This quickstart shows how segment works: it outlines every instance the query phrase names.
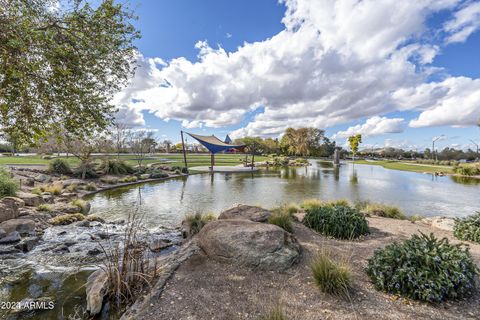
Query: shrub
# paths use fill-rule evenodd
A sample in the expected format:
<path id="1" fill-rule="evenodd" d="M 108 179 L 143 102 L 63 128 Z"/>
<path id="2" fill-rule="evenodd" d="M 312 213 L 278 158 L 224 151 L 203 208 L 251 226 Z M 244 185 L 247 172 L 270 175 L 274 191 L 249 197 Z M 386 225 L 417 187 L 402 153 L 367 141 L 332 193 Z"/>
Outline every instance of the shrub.
<path id="1" fill-rule="evenodd" d="M 269 218 L 268 221 L 271 225 L 272 224 L 276 225 L 282 228 L 288 232 L 292 232 L 293 231 L 292 222 L 292 218 L 290 213 L 284 210 L 275 210 Z"/>
<path id="2" fill-rule="evenodd" d="M 259 318 L 259 320 L 288 320 L 288 318 L 284 312 L 282 307 L 280 306 L 282 305 L 277 304 L 272 308 L 264 315 Z"/>
<path id="3" fill-rule="evenodd" d="M 60 174 L 64 175 L 63 174 L 67 175 L 72 173 L 70 166 L 66 160 L 56 158 L 58 159 L 55 159 L 49 163 L 49 171 L 53 173 Z"/>
<path id="4" fill-rule="evenodd" d="M 96 185 L 93 183 L 89 183 L 85 186 L 85 190 L 89 191 L 93 191 L 97 190 Z"/>
<path id="5" fill-rule="evenodd" d="M 302 202 L 301 207 L 302 208 L 307 211 L 313 209 L 319 208 L 323 205 L 322 201 L 321 201 L 317 199 L 307 199 Z"/>
<path id="6" fill-rule="evenodd" d="M 480 243 L 480 211 L 475 214 L 464 218 L 459 218 L 455 219 L 454 229 L 453 229 L 455 237 L 461 240 L 473 241 L 479 243 Z"/>
<path id="7" fill-rule="evenodd" d="M 310 266 L 315 282 L 322 292 L 339 295 L 347 295 L 348 291 L 351 286 L 352 277 L 350 268 L 346 260 L 340 260 L 338 261 L 333 259 L 330 253 L 324 251 L 317 254 L 313 259 Z"/>
<path id="8" fill-rule="evenodd" d="M 284 206 L 284 210 L 290 215 L 292 215 L 300 211 L 300 209 L 296 204 L 292 203 L 289 204 Z"/>
<path id="9" fill-rule="evenodd" d="M 207 223 L 211 221 L 216 220 L 216 216 L 211 213 L 204 214 L 197 212 L 198 213 L 191 214 L 187 214 L 183 223 L 185 231 L 189 237 L 190 237 L 198 233 Z"/>
<path id="10" fill-rule="evenodd" d="M 43 192 L 47 192 L 52 194 L 53 195 L 59 195 L 62 193 L 63 189 L 63 185 L 64 184 L 56 182 L 58 183 L 54 183 L 47 185 L 42 185 L 32 190 L 32 193 L 40 194 Z"/>
<path id="11" fill-rule="evenodd" d="M 81 213 L 83 214 L 87 214 L 90 210 L 90 205 L 87 201 L 80 199 L 75 199 L 70 203 L 75 206 L 76 206 L 81 209 Z"/>
<path id="12" fill-rule="evenodd" d="M 94 164 L 89 162 L 90 163 L 81 163 L 78 167 L 73 170 L 73 174 L 75 177 L 82 178 L 83 172 L 85 168 L 85 179 L 91 179 L 98 178 L 98 174 L 95 170 L 95 168 Z"/>
<path id="13" fill-rule="evenodd" d="M 84 220 L 84 215 L 80 213 L 77 213 L 73 214 L 68 214 L 60 215 L 50 219 L 48 222 L 53 225 L 67 225 L 72 223 L 75 222 Z"/>
<path id="14" fill-rule="evenodd" d="M 78 184 L 74 183 L 73 183 L 69 185 L 65 188 L 68 192 L 73 193 L 71 192 L 76 192 L 78 187 Z"/>
<path id="15" fill-rule="evenodd" d="M 157 179 L 169 177 L 167 176 L 169 175 L 163 172 L 153 172 L 150 177 L 154 179 Z"/>
<path id="16" fill-rule="evenodd" d="M 37 208 L 38 211 L 42 211 L 47 212 L 51 211 L 51 206 L 47 204 L 40 204 Z"/>
<path id="17" fill-rule="evenodd" d="M 477 164 L 463 164 L 458 166 L 454 168 L 454 172 L 461 175 L 469 176 L 480 175 L 480 165 L 476 163 Z"/>
<path id="18" fill-rule="evenodd" d="M 329 206 L 316 207 L 312 209 L 308 209 L 303 221 L 304 225 L 313 229 L 326 236 L 330 236 L 341 239 L 354 239 L 369 233 L 368 223 L 363 215 L 357 210 L 350 207 L 339 205 Z"/>
<path id="19" fill-rule="evenodd" d="M 367 273 L 377 289 L 383 291 L 404 296 L 409 298 L 433 303 L 451 299 L 459 298 L 471 292 L 474 288 L 475 278 L 478 271 L 467 248 L 463 250 L 462 245 L 451 245 L 446 238 L 437 241 L 433 234 L 428 235 L 423 234 L 414 236 L 400 244 L 396 242 L 381 249 L 375 251 L 374 255 L 368 261 Z"/>
<path id="20" fill-rule="evenodd" d="M 16 193 L 19 187 L 17 181 L 14 180 L 6 169 L 2 167 L 0 167 L 0 198 L 1 198 L 9 196 L 15 196 Z"/>
<path id="21" fill-rule="evenodd" d="M 117 175 L 130 174 L 134 173 L 134 170 L 132 166 L 128 164 L 124 161 L 113 159 L 103 159 L 101 165 L 100 163 L 99 170 L 100 170 L 105 174 Z"/>
<path id="22" fill-rule="evenodd" d="M 377 216 L 390 218 L 403 220 L 407 219 L 407 218 L 403 212 L 397 207 L 383 204 L 375 203 L 369 203 L 364 210 L 365 213 L 368 214 Z"/>

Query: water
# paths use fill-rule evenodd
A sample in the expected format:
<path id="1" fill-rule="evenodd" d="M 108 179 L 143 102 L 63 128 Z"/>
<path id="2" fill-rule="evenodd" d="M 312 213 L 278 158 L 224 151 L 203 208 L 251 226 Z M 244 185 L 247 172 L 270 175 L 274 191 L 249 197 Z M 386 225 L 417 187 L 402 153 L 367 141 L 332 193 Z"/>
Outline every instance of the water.
<path id="1" fill-rule="evenodd" d="M 140 185 L 102 192 L 92 198 L 92 211 L 106 219 L 126 218 L 128 214 L 137 208 L 145 214 L 145 223 L 151 227 L 165 226 L 170 227 L 178 226 L 185 214 L 198 211 L 217 213 L 236 204 L 259 205 L 268 208 L 291 202 L 300 202 L 306 198 L 332 199 L 367 200 L 397 205 L 408 215 L 419 214 L 423 216 L 446 216 L 457 217 L 469 215 L 480 209 L 478 198 L 480 194 L 480 180 L 472 179 L 462 179 L 386 169 L 380 166 L 343 164 L 340 168 L 334 168 L 330 163 L 313 161 L 312 166 L 306 167 L 261 170 L 255 173 L 230 173 L 200 174 L 182 178 Z"/>

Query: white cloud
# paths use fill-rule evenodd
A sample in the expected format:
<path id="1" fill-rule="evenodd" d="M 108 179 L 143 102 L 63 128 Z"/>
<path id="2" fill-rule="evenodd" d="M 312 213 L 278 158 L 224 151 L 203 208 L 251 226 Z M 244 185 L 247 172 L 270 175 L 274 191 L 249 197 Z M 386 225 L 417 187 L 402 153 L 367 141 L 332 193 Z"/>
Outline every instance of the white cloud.
<path id="1" fill-rule="evenodd" d="M 184 127 L 221 127 L 240 123 L 248 113 L 261 106 L 265 109 L 244 127 L 232 133 L 232 138 L 244 135 L 279 135 L 287 127 L 313 126 L 323 128 L 364 118 L 370 118 L 397 110 L 421 110 L 420 117 L 411 122 L 410 126 L 439 125 L 469 125 L 469 118 L 477 110 L 475 89 L 480 93 L 480 82 L 469 78 L 446 77 L 443 81 L 426 83 L 428 77 L 439 70 L 429 65 L 440 49 L 430 38 L 431 30 L 427 29 L 426 20 L 429 15 L 444 9 L 453 10 L 458 7 L 459 0 L 398 1 L 394 0 L 335 1 L 331 0 L 286 0 L 287 11 L 283 20 L 285 29 L 269 39 L 253 43 L 246 43 L 233 52 L 227 52 L 221 47 L 211 48 L 206 41 L 198 41 L 199 61 L 193 63 L 182 57 L 166 62 L 158 58 L 138 57 L 139 67 L 129 87 L 116 96 L 116 102 L 136 110 L 148 110 L 160 118 L 180 120 Z M 451 33 L 460 30 L 465 23 L 456 24 L 452 22 Z M 458 114 L 459 107 L 466 114 Z M 441 114 L 454 114 L 453 118 Z"/>
<path id="2" fill-rule="evenodd" d="M 141 126 L 145 125 L 145 121 L 142 114 L 139 109 L 128 108 L 128 107 L 124 105 L 117 109 L 118 110 L 115 116 L 116 121 L 125 125 L 128 127 L 134 127 Z"/>
<path id="3" fill-rule="evenodd" d="M 383 117 L 375 116 L 368 119 L 365 123 L 354 126 L 349 127 L 347 130 L 338 132 L 332 136 L 332 139 L 345 138 L 356 134 L 360 134 L 365 137 L 385 134 L 388 133 L 398 133 L 403 132 L 405 123 L 403 118 L 389 118 Z"/>
<path id="4" fill-rule="evenodd" d="M 458 11 L 454 13 L 454 18 L 448 21 L 444 24 L 444 29 L 449 35 L 446 40 L 447 43 L 464 42 L 469 36 L 480 28 L 480 2 L 473 1 L 469 3 L 462 8 Z"/>

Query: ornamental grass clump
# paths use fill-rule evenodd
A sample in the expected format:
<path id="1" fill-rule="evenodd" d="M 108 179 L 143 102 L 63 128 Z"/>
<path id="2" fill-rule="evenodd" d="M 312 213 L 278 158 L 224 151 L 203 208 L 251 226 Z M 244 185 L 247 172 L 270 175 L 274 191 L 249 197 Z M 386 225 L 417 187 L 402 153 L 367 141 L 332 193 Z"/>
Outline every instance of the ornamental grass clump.
<path id="1" fill-rule="evenodd" d="M 52 173 L 64 175 L 68 175 L 72 173 L 71 167 L 67 161 L 63 159 L 53 159 L 49 164 L 49 171 Z"/>
<path id="2" fill-rule="evenodd" d="M 397 207 L 395 206 L 387 205 L 379 203 L 368 203 L 363 211 L 363 212 L 367 214 L 376 216 L 389 218 L 403 220 L 407 219 L 406 215 Z"/>
<path id="3" fill-rule="evenodd" d="M 289 319 L 283 310 L 283 309 L 282 305 L 278 304 L 277 304 L 267 312 L 258 319 L 261 320 L 287 320 Z"/>
<path id="4" fill-rule="evenodd" d="M 451 299 L 461 298 L 472 292 L 475 286 L 475 279 L 478 273 L 478 269 L 474 263 L 468 249 L 459 244 L 455 245 L 449 244 L 447 237 L 439 240 L 431 233 L 429 237 L 423 233 L 419 235 L 415 234 L 409 239 L 401 243 L 396 242 L 381 249 L 375 251 L 373 257 L 368 260 L 368 266 L 366 272 L 377 289 L 388 293 L 400 295 L 408 298 L 432 303 L 436 303 Z"/>
<path id="5" fill-rule="evenodd" d="M 274 210 L 272 214 L 268 219 L 268 222 L 271 224 L 276 225 L 288 232 L 292 232 L 293 231 L 292 220 L 292 216 L 288 211 L 284 210 Z"/>
<path id="6" fill-rule="evenodd" d="M 6 197 L 9 196 L 15 196 L 16 193 L 19 187 L 17 181 L 14 180 L 6 169 L 2 167 L 0 167 L 0 198 Z"/>
<path id="7" fill-rule="evenodd" d="M 471 241 L 475 242 L 480 243 L 480 211 L 475 214 L 464 218 L 459 218 L 455 219 L 455 223 L 453 229 L 455 237 L 461 240 Z"/>
<path id="8" fill-rule="evenodd" d="M 361 236 L 369 233 L 368 223 L 363 215 L 357 210 L 351 207 L 340 205 L 325 205 L 320 207 L 315 207 L 311 209 L 307 209 L 303 222 L 304 225 L 315 230 L 323 235 L 341 239 L 355 239 Z"/>
<path id="9" fill-rule="evenodd" d="M 104 174 L 119 175 L 130 174 L 134 173 L 134 170 L 132 166 L 128 164 L 124 161 L 113 159 L 104 159 L 100 165 L 98 169 L 104 173 Z"/>
<path id="10" fill-rule="evenodd" d="M 338 295 L 348 296 L 348 292 L 351 286 L 352 278 L 350 266 L 345 259 L 336 260 L 332 258 L 332 254 L 326 251 L 322 251 L 315 256 L 311 262 L 310 266 L 315 282 L 322 292 Z"/>
<path id="11" fill-rule="evenodd" d="M 183 222 L 184 228 L 186 233 L 188 237 L 190 237 L 198 233 L 208 222 L 216 220 L 216 216 L 212 213 L 208 213 L 204 214 L 197 212 L 193 214 L 187 214 Z"/>

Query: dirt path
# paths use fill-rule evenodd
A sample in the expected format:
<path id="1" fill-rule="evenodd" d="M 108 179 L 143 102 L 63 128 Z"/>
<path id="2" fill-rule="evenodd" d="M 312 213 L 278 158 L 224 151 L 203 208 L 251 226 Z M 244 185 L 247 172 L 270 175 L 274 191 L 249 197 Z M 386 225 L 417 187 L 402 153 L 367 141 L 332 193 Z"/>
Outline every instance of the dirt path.
<path id="1" fill-rule="evenodd" d="M 300 224 L 295 224 L 294 233 L 304 250 L 300 263 L 283 273 L 254 271 L 220 263 L 208 259 L 202 254 L 195 255 L 182 265 L 168 282 L 160 297 L 152 301 L 149 307 L 137 318 L 146 320 L 157 319 L 257 319 L 277 303 L 283 306 L 290 319 L 453 319 L 480 319 L 480 292 L 465 300 L 446 303 L 435 306 L 399 299 L 375 290 L 364 272 L 368 258 L 372 256 L 375 249 L 397 240 L 402 240 L 419 231 L 426 233 L 433 232 L 439 237 L 447 237 L 453 240 L 452 233 L 431 228 L 423 224 L 383 218 L 368 218 L 373 233 L 361 241 L 352 242 L 329 239 L 319 235 Z M 354 276 L 354 285 L 350 299 L 335 297 L 320 292 L 314 284 L 309 267 L 310 258 L 321 248 L 327 248 L 337 255 L 349 256 Z M 480 266 L 480 245 L 470 244 L 471 251 L 476 263 Z"/>

